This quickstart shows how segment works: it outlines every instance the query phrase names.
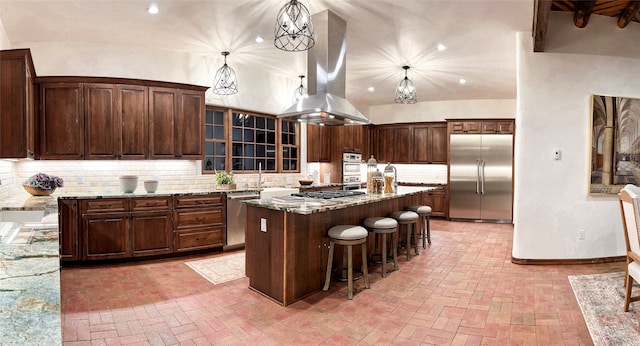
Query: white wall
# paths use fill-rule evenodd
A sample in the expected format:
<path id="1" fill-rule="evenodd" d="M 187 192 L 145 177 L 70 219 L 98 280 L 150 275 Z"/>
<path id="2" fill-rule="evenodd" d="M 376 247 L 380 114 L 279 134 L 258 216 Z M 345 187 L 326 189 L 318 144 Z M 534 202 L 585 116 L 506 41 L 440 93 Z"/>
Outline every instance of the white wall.
<path id="1" fill-rule="evenodd" d="M 617 196 L 592 196 L 588 194 L 589 185 L 590 135 L 591 120 L 590 97 L 595 94 L 640 98 L 640 66 L 640 55 L 636 44 L 640 29 L 632 24 L 623 30 L 618 29 L 614 18 L 592 16 L 586 29 L 575 29 L 570 14 L 552 13 L 547 38 L 545 53 L 533 53 L 531 33 L 519 33 L 517 37 L 518 99 L 516 123 L 515 170 L 515 200 L 513 257 L 525 259 L 572 259 L 620 256 L 626 253 Z M 562 150 L 562 160 L 554 161 L 551 154 L 555 148 Z M 586 231 L 586 239 L 578 241 L 578 232 L 581 228 Z"/>
<path id="2" fill-rule="evenodd" d="M 11 47 L 11 43 L 7 35 L 3 24 L 1 20 L 0 21 L 0 50 L 5 49 L 10 49 Z"/>
<path id="3" fill-rule="evenodd" d="M 443 101 L 421 102 L 409 105 L 399 104 L 393 104 L 370 107 L 369 112 L 369 120 L 375 124 L 380 124 L 404 122 L 422 122 L 443 121 L 444 119 L 465 118 L 514 118 L 516 109 L 516 100 L 510 99 L 500 99 L 498 100 L 463 100 Z"/>
<path id="4" fill-rule="evenodd" d="M 12 42 L 13 48 L 30 48 L 38 76 L 103 76 L 154 80 L 208 86 L 212 86 L 215 73 L 223 63 L 223 55 L 197 55 L 171 51 L 151 49 L 146 47 L 136 47 L 116 45 L 70 42 Z M 291 99 L 291 91 L 295 86 L 266 71 L 257 69 L 252 64 L 234 68 L 231 57 L 227 63 L 236 71 L 239 83 L 237 95 L 221 96 L 213 94 L 209 88 L 206 93 L 206 103 L 212 105 L 226 106 L 275 114 L 282 111 L 287 100 Z M 273 87 L 284 85 L 289 88 Z"/>

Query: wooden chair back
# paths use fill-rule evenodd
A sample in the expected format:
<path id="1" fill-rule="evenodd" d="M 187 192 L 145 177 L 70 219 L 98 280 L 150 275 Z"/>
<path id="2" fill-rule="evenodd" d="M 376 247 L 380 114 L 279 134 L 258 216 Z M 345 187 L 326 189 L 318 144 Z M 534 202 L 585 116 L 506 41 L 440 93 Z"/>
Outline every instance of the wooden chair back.
<path id="1" fill-rule="evenodd" d="M 640 256 L 640 236 L 638 231 L 639 213 L 638 207 L 640 206 L 640 187 L 634 185 L 628 184 L 620 191 L 619 196 L 620 207 L 625 238 L 627 248 L 627 252 L 632 252 Z"/>

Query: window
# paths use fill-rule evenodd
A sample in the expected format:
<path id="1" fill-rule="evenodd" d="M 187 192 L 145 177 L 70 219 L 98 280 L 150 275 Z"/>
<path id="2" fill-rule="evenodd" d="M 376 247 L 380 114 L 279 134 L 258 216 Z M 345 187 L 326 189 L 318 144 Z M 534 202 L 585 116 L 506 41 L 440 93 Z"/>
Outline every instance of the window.
<path id="1" fill-rule="evenodd" d="M 295 121 L 282 120 L 281 125 L 282 127 L 281 132 L 282 154 L 282 171 L 298 171 L 299 168 L 298 141 L 297 131 L 299 124 Z"/>
<path id="2" fill-rule="evenodd" d="M 226 153 L 225 130 L 225 112 L 220 110 L 206 109 L 205 118 L 205 157 L 203 161 L 203 172 L 208 171 L 225 171 L 226 165 Z"/>
<path id="3" fill-rule="evenodd" d="M 231 158 L 233 171 L 257 171 L 260 166 L 263 170 L 272 171 L 276 171 L 276 119 L 272 118 L 243 113 L 232 112 L 232 119 Z"/>

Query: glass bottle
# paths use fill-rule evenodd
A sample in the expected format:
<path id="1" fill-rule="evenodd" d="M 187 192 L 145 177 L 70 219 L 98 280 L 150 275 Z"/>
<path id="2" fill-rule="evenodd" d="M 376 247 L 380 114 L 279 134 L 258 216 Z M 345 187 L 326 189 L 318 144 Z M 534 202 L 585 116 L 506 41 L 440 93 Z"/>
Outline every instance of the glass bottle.
<path id="1" fill-rule="evenodd" d="M 377 169 L 376 170 L 373 174 L 373 179 L 372 177 L 373 183 L 373 189 L 372 193 L 376 194 L 380 194 L 383 193 L 384 185 L 384 174 Z"/>
<path id="2" fill-rule="evenodd" d="M 367 162 L 367 193 L 372 193 L 374 188 L 373 183 L 373 176 L 377 170 L 377 161 L 375 160 L 373 155 L 372 154 L 370 158 Z"/>
<path id="3" fill-rule="evenodd" d="M 384 192 L 387 193 L 393 193 L 397 191 L 397 173 L 396 168 L 389 163 L 388 163 L 384 170 Z"/>

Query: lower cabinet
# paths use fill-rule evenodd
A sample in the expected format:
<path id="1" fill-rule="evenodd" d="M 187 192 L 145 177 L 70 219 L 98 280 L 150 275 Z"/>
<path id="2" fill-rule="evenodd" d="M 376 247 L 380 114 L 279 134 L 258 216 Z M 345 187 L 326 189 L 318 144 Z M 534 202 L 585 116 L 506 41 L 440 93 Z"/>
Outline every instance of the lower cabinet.
<path id="1" fill-rule="evenodd" d="M 164 211 L 131 212 L 130 227 L 131 256 L 135 257 L 168 254 L 173 252 L 172 214 L 169 209 Z"/>
<path id="2" fill-rule="evenodd" d="M 83 255 L 83 260 L 99 260 L 125 258 L 130 257 L 129 240 L 129 213 L 122 212 L 116 213 L 83 214 L 82 219 Z"/>
<path id="3" fill-rule="evenodd" d="M 447 192 L 446 185 L 433 185 L 434 189 L 417 196 L 420 196 L 418 200 L 414 200 L 414 203 L 424 205 L 430 206 L 432 209 L 431 217 L 437 217 L 448 218 L 448 196 Z M 402 184 L 405 186 L 412 186 L 409 184 Z"/>
<path id="4" fill-rule="evenodd" d="M 213 194 L 186 196 L 174 196 L 174 213 L 173 217 L 174 223 L 173 236 L 175 248 L 175 252 L 183 252 L 217 247 L 221 247 L 225 244 L 226 228 L 226 195 L 223 193 L 211 193 Z"/>

